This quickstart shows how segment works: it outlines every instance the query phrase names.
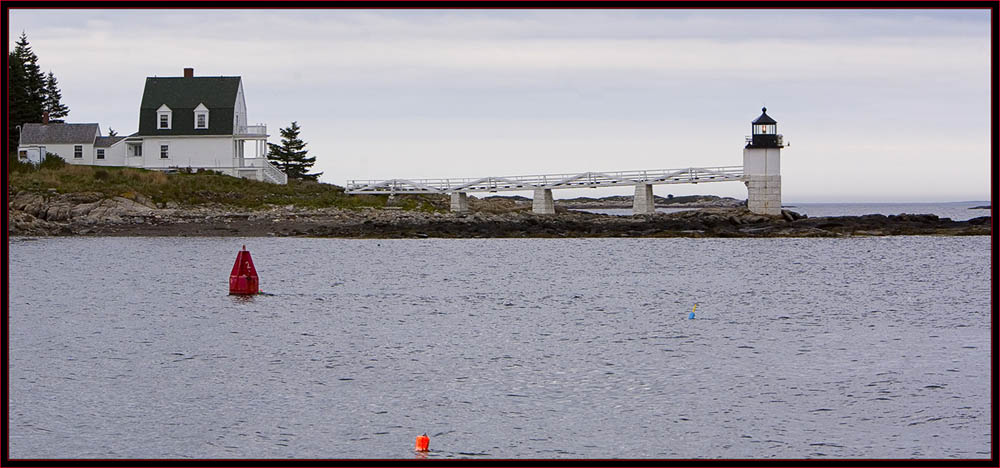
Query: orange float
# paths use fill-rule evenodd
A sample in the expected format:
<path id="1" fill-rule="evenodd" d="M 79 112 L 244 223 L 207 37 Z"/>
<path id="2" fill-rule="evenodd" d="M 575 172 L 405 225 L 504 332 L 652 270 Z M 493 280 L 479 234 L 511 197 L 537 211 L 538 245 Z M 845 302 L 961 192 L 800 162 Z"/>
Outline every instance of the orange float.
<path id="1" fill-rule="evenodd" d="M 429 451 L 428 446 L 429 448 L 429 438 L 426 433 L 416 437 L 415 450 L 419 452 L 425 452 Z"/>

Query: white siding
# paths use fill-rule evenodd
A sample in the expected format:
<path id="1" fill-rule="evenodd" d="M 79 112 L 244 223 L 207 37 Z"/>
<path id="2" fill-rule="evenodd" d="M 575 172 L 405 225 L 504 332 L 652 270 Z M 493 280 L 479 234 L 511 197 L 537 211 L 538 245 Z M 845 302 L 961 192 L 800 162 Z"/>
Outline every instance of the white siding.
<path id="1" fill-rule="evenodd" d="M 747 175 L 780 175 L 780 148 L 744 148 L 744 173 Z"/>
<path id="2" fill-rule="evenodd" d="M 240 80 L 234 108 L 234 133 L 239 133 L 239 129 L 247 125 L 248 124 L 247 117 L 247 112 L 245 100 L 242 83 L 242 80 Z"/>
<path id="3" fill-rule="evenodd" d="M 126 166 L 125 148 L 125 144 L 124 140 L 121 140 L 111 146 L 103 148 L 105 151 L 105 159 L 101 160 L 96 158 L 96 153 L 99 148 L 94 148 L 94 165 L 107 166 Z"/>
<path id="4" fill-rule="evenodd" d="M 145 137 L 143 143 L 143 167 L 153 169 L 173 167 L 186 168 L 186 167 L 197 168 L 232 167 L 234 163 L 233 138 L 229 136 L 211 137 L 186 137 L 178 136 L 168 137 Z M 166 143 L 169 147 L 169 157 L 165 159 L 161 158 L 160 145 Z"/>
<path id="5" fill-rule="evenodd" d="M 74 159 L 74 148 L 77 144 L 47 144 L 43 145 L 46 152 L 56 154 L 63 158 L 67 162 L 73 164 L 81 164 L 83 165 L 94 164 L 94 149 L 93 144 L 81 144 L 83 151 L 83 157 L 79 159 Z"/>

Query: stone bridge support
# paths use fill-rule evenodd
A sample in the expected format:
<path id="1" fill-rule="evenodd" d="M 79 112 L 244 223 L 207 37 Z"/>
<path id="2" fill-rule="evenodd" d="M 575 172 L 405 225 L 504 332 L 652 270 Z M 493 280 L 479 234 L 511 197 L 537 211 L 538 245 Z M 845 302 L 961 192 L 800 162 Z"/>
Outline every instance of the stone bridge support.
<path id="1" fill-rule="evenodd" d="M 535 189 L 533 197 L 532 210 L 534 214 L 555 214 L 554 203 L 551 189 Z"/>
<path id="2" fill-rule="evenodd" d="M 645 183 L 635 184 L 635 193 L 633 201 L 633 214 L 637 215 L 644 214 L 650 214 L 655 213 L 655 206 L 652 185 Z"/>
<path id="3" fill-rule="evenodd" d="M 452 192 L 451 195 L 450 211 L 458 213 L 464 213 L 469 211 L 467 193 L 463 192 Z"/>
<path id="4" fill-rule="evenodd" d="M 766 176 L 756 175 L 752 175 L 747 177 L 746 185 L 748 190 L 748 209 L 754 213 L 770 215 L 781 215 L 781 175 L 775 175 Z"/>

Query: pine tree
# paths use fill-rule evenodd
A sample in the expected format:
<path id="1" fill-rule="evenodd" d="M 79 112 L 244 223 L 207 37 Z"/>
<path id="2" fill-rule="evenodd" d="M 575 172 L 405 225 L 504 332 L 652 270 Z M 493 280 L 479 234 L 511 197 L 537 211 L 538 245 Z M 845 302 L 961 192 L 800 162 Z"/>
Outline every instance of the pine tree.
<path id="1" fill-rule="evenodd" d="M 14 50 L 8 53 L 8 113 L 7 117 L 8 127 L 8 151 L 16 151 L 20 133 L 19 129 L 26 123 L 40 123 L 43 119 L 43 112 L 49 112 L 49 118 L 56 119 L 67 116 L 70 109 L 61 103 L 61 97 L 54 74 L 50 71 L 47 77 L 42 73 L 38 63 L 38 58 L 31 48 L 25 32 L 16 42 Z"/>
<path id="2" fill-rule="evenodd" d="M 20 136 L 20 129 L 24 123 L 33 121 L 33 117 L 29 111 L 26 81 L 23 64 L 17 55 L 12 52 L 8 54 L 8 109 L 9 113 L 7 117 L 8 129 L 8 153 L 16 151 Z"/>
<path id="3" fill-rule="evenodd" d="M 48 112 L 51 119 L 58 119 L 67 116 L 69 112 L 69 108 L 65 105 L 61 103 L 61 93 L 58 87 L 58 83 L 53 73 L 50 71 L 47 76 L 45 82 L 45 97 L 43 110 Z"/>
<path id="4" fill-rule="evenodd" d="M 301 129 L 294 120 L 289 127 L 280 129 L 282 138 L 280 146 L 272 143 L 268 143 L 269 150 L 267 158 L 286 174 L 290 179 L 311 180 L 317 180 L 322 173 L 306 174 L 315 163 L 315 157 L 307 157 L 306 143 L 298 138 Z"/>
<path id="5" fill-rule="evenodd" d="M 27 99 L 24 111 L 33 117 L 27 122 L 40 122 L 44 110 L 45 98 L 45 77 L 38 65 L 38 57 L 32 50 L 29 44 L 25 33 L 23 32 L 16 44 L 13 53 L 22 62 L 24 77 L 24 85 L 27 95 Z"/>

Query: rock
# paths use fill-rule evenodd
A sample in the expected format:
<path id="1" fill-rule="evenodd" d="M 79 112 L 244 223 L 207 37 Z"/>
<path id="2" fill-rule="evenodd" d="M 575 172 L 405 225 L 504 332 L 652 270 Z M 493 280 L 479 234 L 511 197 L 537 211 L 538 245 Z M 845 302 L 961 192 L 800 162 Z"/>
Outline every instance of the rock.
<path id="1" fill-rule="evenodd" d="M 39 217 L 47 210 L 47 201 L 42 195 L 38 194 L 21 192 L 14 196 L 9 205 L 9 206 L 15 210 L 22 211 L 35 217 Z"/>
<path id="2" fill-rule="evenodd" d="M 781 215 L 786 221 L 791 222 L 798 220 L 803 218 L 803 215 L 790 210 L 785 210 L 781 210 Z"/>
<path id="3" fill-rule="evenodd" d="M 154 209 L 159 208 L 151 199 L 141 194 L 136 193 L 134 198 L 134 202 L 138 204 L 147 208 Z"/>
<path id="4" fill-rule="evenodd" d="M 48 221 L 52 221 L 56 222 L 68 220 L 72 214 L 72 206 L 64 203 L 59 203 L 57 204 L 50 204 L 47 208 L 42 218 Z"/>

